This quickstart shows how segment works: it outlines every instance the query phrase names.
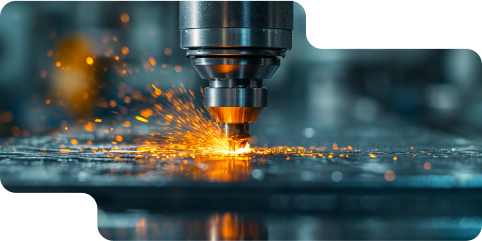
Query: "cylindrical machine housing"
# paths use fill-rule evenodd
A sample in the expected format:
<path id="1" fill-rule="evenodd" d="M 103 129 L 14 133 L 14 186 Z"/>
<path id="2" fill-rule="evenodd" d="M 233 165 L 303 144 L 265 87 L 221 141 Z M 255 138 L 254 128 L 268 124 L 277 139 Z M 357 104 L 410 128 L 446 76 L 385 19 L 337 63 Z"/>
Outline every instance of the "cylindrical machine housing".
<path id="1" fill-rule="evenodd" d="M 219 1 L 186 1 L 180 3 L 180 16 L 181 48 L 186 49 L 188 57 L 193 57 L 192 64 L 201 77 L 207 79 L 269 79 L 279 66 L 279 57 L 285 57 L 285 51 L 291 49 L 292 45 L 293 13 L 293 3 L 286 1 L 281 2 L 271 1 L 241 1 L 237 2 L 231 1 L 227 2 Z"/>
<path id="2" fill-rule="evenodd" d="M 186 49 L 196 48 L 229 47 L 247 47 L 275 49 L 283 49 L 287 50 L 291 49 L 291 32 L 293 28 L 293 3 L 286 1 L 281 2 L 271 1 L 182 1 L 180 5 L 181 48 Z"/>

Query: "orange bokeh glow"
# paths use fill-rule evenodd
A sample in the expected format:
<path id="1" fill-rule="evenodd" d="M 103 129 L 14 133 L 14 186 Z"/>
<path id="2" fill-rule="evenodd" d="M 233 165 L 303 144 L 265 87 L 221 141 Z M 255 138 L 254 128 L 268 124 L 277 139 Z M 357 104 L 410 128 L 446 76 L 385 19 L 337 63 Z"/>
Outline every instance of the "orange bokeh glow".
<path id="1" fill-rule="evenodd" d="M 391 170 L 390 170 L 386 172 L 385 175 L 385 179 L 388 181 L 393 181 L 395 178 L 396 177 L 395 172 L 394 172 Z"/>
<path id="2" fill-rule="evenodd" d="M 124 23 L 128 23 L 130 19 L 129 15 L 126 13 L 122 13 L 120 17 L 121 21 Z"/>

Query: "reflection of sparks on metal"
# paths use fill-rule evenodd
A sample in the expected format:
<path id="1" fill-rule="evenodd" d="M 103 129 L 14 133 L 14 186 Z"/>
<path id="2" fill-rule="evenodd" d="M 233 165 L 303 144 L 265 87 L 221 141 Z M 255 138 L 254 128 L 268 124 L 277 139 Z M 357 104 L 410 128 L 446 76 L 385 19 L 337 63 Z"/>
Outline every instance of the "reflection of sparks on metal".
<path id="1" fill-rule="evenodd" d="M 138 238 L 142 238 L 146 236 L 146 218 L 144 217 L 142 218 L 136 222 L 136 233 Z"/>
<path id="2" fill-rule="evenodd" d="M 174 239 L 173 230 L 182 234 L 182 240 L 267 240 L 268 232 L 266 224 L 253 215 L 225 212 L 227 213 L 215 213 L 207 215 L 192 215 L 187 218 L 181 218 L 169 214 L 161 216 L 135 214 L 135 230 L 123 226 L 120 228 L 100 228 L 99 234 L 102 240 L 112 240 L 111 237 L 116 237 L 116 240 L 132 240 L 133 236 L 137 240 L 181 240 L 179 236 Z M 125 217 L 131 219 L 134 215 L 127 214 Z M 111 213 L 106 215 L 110 217 Z"/>
<path id="3" fill-rule="evenodd" d="M 243 216 L 227 212 L 223 214 L 217 214 L 212 217 L 210 223 L 210 239 L 213 240 L 259 240 L 261 237 L 261 231 L 259 225 L 256 220 L 248 218 L 243 218 Z"/>
<path id="4" fill-rule="evenodd" d="M 250 177 L 252 166 L 251 157 L 247 156 L 200 156 L 193 159 L 190 163 L 186 161 L 182 167 L 177 170 L 179 172 L 189 174 L 193 180 L 199 181 L 218 182 L 235 182 L 248 180 Z"/>
<path id="5" fill-rule="evenodd" d="M 261 234 L 261 230 L 259 230 L 259 226 L 256 220 L 247 219 L 246 221 L 242 216 L 235 214 L 228 213 L 224 213 L 220 218 L 220 214 L 216 215 L 216 221 L 218 220 L 221 222 L 217 222 L 219 230 L 218 232 L 220 233 L 222 238 L 227 239 L 239 240 L 240 239 L 256 240 L 260 238 Z"/>

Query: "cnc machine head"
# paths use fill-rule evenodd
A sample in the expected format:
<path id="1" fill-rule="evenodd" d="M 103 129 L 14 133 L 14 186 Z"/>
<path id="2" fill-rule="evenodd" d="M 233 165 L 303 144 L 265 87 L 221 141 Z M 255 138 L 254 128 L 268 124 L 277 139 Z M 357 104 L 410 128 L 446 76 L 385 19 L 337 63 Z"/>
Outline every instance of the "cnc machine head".
<path id="1" fill-rule="evenodd" d="M 230 150 L 245 146 L 250 137 L 249 132 L 249 123 L 254 123 L 267 106 L 267 89 L 262 86 L 262 80 L 271 78 L 280 65 L 279 57 L 284 57 L 287 50 L 291 50 L 292 40 L 293 18 L 293 2 L 281 2 L 269 1 L 257 2 L 253 1 L 227 2 L 196 1 L 191 2 L 179 2 L 180 16 L 181 48 L 186 50 L 187 57 L 191 58 L 192 65 L 202 79 L 209 79 L 209 87 L 204 88 L 204 104 L 210 113 L 223 127 L 226 137 L 230 139 Z"/>

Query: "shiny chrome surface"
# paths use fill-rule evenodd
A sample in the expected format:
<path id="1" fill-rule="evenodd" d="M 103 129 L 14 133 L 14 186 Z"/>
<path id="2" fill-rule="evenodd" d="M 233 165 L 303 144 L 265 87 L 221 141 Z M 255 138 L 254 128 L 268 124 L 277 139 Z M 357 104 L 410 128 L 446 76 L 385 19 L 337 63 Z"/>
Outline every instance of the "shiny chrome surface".
<path id="1" fill-rule="evenodd" d="M 193 58 L 191 62 L 194 68 L 200 76 L 201 78 L 206 79 L 270 79 L 280 65 L 279 59 L 275 58 Z"/>
<path id="2" fill-rule="evenodd" d="M 222 80 L 216 79 L 212 80 L 212 78 L 209 82 L 209 87 L 212 88 L 248 88 L 246 87 L 255 88 L 261 88 L 262 86 L 262 80 L 260 79 L 232 79 Z"/>
<path id="3" fill-rule="evenodd" d="M 179 21 L 180 29 L 207 28 L 263 28 L 284 29 L 293 30 L 293 2 L 289 1 L 199 1 L 183 1 L 179 3 Z"/>
<path id="4" fill-rule="evenodd" d="M 233 49 L 227 48 L 205 49 L 202 49 L 196 48 L 198 49 L 186 50 L 186 57 L 276 57 L 278 56 L 285 57 L 286 50 L 282 49 L 252 49 L 240 48 L 242 49 L 237 48 Z"/>
<path id="5" fill-rule="evenodd" d="M 292 39 L 292 30 L 274 29 L 234 28 L 208 28 L 204 29 L 187 29 L 181 30 L 181 48 L 185 49 L 194 48 L 218 48 L 249 47 L 278 49 L 291 49 Z"/>
<path id="6" fill-rule="evenodd" d="M 252 123 L 256 121 L 263 111 L 264 111 L 265 107 L 206 107 L 210 113 L 218 122 L 223 123 Z"/>
<path id="7" fill-rule="evenodd" d="M 204 89 L 204 105 L 207 107 L 267 107 L 267 88 L 210 88 L 208 87 Z"/>

